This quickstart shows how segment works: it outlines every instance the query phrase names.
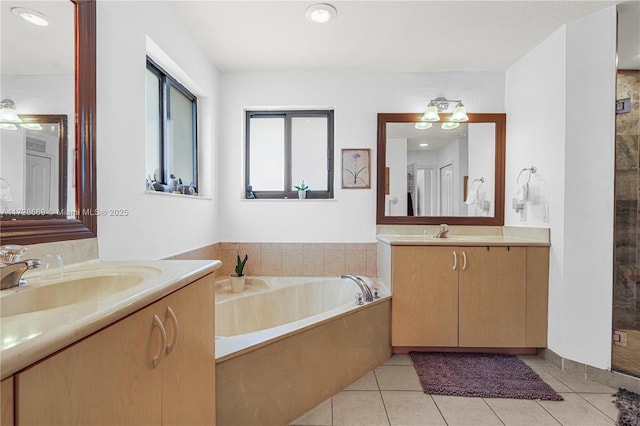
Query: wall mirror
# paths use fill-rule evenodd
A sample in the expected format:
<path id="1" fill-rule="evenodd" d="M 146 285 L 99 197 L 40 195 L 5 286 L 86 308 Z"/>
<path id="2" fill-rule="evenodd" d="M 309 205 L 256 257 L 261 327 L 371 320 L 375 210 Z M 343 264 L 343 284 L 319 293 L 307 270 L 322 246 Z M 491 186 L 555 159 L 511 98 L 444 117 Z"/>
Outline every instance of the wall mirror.
<path id="1" fill-rule="evenodd" d="M 3 1 L 1 5 L 2 33 L 1 99 L 13 99 L 16 111 L 22 122 L 10 126 L 5 121 L 0 138 L 2 153 L 1 185 L 2 211 L 0 230 L 1 244 L 28 244 L 96 237 L 95 151 L 95 0 L 56 0 L 51 2 L 27 1 Z M 49 21 L 49 26 L 35 26 L 21 19 L 18 8 L 42 13 Z M 16 157 L 13 167 L 5 167 L 5 157 Z M 52 147 L 57 138 L 57 155 Z"/>
<path id="2" fill-rule="evenodd" d="M 2 170 L 2 184 L 0 196 L 0 208 L 3 213 L 28 212 L 56 215 L 67 207 L 67 170 L 68 164 L 67 115 L 23 115 L 19 116 L 21 123 L 13 128 L 0 128 L 2 144 L 0 148 L 0 170 Z"/>
<path id="3" fill-rule="evenodd" d="M 469 120 L 452 129 L 444 129 L 442 124 L 448 122 L 449 114 L 441 114 L 441 121 L 417 127 L 423 113 L 380 113 L 378 117 L 377 172 L 377 224 L 439 224 L 500 226 L 504 224 L 504 187 L 506 114 L 468 114 Z"/>

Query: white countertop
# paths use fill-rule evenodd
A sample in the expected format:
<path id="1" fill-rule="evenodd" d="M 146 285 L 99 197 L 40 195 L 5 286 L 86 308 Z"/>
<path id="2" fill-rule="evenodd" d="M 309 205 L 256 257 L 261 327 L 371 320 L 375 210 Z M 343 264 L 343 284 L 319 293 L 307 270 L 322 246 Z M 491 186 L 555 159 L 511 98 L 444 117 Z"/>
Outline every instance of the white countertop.
<path id="1" fill-rule="evenodd" d="M 377 235 L 378 241 L 392 245 L 403 245 L 454 246 L 550 246 L 549 242 L 532 239 L 522 238 L 512 236 L 494 235 L 489 235 L 485 236 L 479 235 L 457 235 L 446 238 L 435 238 L 430 235 Z"/>
<path id="2" fill-rule="evenodd" d="M 152 261 L 118 262 L 106 262 L 94 261 L 76 264 L 65 268 L 65 278 L 61 281 L 92 275 L 111 272 L 125 273 L 129 270 L 144 272 L 144 279 L 140 283 L 97 300 L 90 300 L 79 303 L 39 311 L 7 316 L 0 319 L 0 338 L 1 342 L 0 359 L 1 379 L 5 378 L 57 351 L 113 323 L 198 279 L 217 270 L 221 265 L 221 261 L 199 260 L 157 260 Z M 38 274 L 29 272 L 26 277 L 30 276 L 28 284 L 24 288 L 1 290 L 0 298 L 9 297 L 17 291 L 27 291 L 31 288 L 48 285 L 56 285 L 55 281 L 48 282 L 40 280 Z"/>

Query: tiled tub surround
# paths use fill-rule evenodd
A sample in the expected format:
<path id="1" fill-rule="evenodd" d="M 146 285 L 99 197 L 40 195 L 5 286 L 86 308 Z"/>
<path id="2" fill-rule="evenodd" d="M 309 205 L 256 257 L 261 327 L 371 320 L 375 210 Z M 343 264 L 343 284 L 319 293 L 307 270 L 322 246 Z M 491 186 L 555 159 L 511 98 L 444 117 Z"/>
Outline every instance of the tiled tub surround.
<path id="1" fill-rule="evenodd" d="M 245 293 L 231 294 L 226 279 L 218 280 L 216 287 L 216 335 L 231 336 L 216 339 L 216 390 L 217 423 L 225 425 L 265 425 L 286 424 L 338 391 L 368 371 L 386 360 L 390 355 L 389 335 L 390 295 L 381 287 L 382 298 L 360 306 L 355 305 L 354 296 L 359 290 L 355 282 L 334 278 L 249 277 Z M 377 280 L 364 277 L 372 286 L 378 284 Z"/>
<path id="2" fill-rule="evenodd" d="M 249 258 L 245 271 L 246 275 L 279 276 L 337 276 L 347 273 L 370 276 L 377 276 L 376 243 L 323 243 L 221 242 L 170 257 L 172 259 L 221 259 L 223 266 L 216 276 L 221 277 L 227 276 L 233 273 L 237 255 L 247 254 Z"/>

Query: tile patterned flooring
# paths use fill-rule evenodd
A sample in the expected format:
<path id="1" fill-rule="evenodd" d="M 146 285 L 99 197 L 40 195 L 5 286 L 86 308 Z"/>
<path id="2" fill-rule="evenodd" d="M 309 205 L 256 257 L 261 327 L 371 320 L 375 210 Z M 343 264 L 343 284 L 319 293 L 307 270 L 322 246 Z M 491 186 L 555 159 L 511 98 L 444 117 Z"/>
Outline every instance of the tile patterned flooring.
<path id="1" fill-rule="evenodd" d="M 616 389 L 563 372 L 545 360 L 531 356 L 521 357 L 535 372 L 557 392 L 563 396 L 564 401 L 546 401 L 491 398 L 472 398 L 424 394 L 408 355 L 394 355 L 392 358 L 334 396 L 328 399 L 293 422 L 290 426 L 324 426 L 361 425 L 365 426 L 458 425 L 480 426 L 489 425 L 516 425 L 520 426 L 565 425 L 588 426 L 614 425 L 618 411 L 613 403 Z"/>

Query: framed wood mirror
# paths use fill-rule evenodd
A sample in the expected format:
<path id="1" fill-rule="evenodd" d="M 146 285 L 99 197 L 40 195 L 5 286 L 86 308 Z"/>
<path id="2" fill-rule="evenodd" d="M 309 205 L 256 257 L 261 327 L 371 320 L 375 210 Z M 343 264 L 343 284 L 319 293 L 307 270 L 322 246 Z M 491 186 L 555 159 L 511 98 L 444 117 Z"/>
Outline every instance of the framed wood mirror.
<path id="1" fill-rule="evenodd" d="M 73 126 L 75 153 L 75 173 L 66 181 L 75 183 L 75 203 L 72 211 L 61 210 L 58 214 L 3 214 L 0 223 L 0 237 L 3 244 L 20 244 L 24 245 L 95 237 L 97 233 L 96 202 L 96 159 L 95 136 L 96 98 L 96 10 L 95 0 L 71 0 L 73 4 L 75 24 L 74 28 L 75 58 L 74 72 L 75 76 L 75 110 L 76 120 L 71 120 Z"/>
<path id="2" fill-rule="evenodd" d="M 450 114 L 440 114 L 441 121 L 415 126 L 421 122 L 422 113 L 379 113 L 378 119 L 377 164 L 377 195 L 376 218 L 377 224 L 397 224 L 430 225 L 436 224 L 502 226 L 504 222 L 504 188 L 506 132 L 506 114 L 468 113 L 469 121 L 445 128 L 441 125 L 449 122 Z"/>

